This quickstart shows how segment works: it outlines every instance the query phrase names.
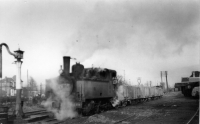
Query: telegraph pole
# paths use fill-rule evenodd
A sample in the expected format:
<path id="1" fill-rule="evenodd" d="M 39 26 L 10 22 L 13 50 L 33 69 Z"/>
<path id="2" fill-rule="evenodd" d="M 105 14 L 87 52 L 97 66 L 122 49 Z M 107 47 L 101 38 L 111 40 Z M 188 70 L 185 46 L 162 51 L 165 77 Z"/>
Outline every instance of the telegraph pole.
<path id="1" fill-rule="evenodd" d="M 42 82 L 40 85 L 40 97 L 42 94 Z"/>
<path id="2" fill-rule="evenodd" d="M 167 71 L 165 71 L 166 79 L 167 90 L 168 92 L 168 84 L 167 75 Z"/>
<path id="3" fill-rule="evenodd" d="M 5 85 L 6 97 L 6 106 L 7 104 L 8 98 L 7 94 L 8 96 L 8 91 L 7 80 L 7 76 L 5 79 Z"/>
<path id="4" fill-rule="evenodd" d="M 3 78 L 0 78 L 0 84 L 1 82 L 0 87 L 1 85 L 0 90 L 0 94 L 1 92 L 0 97 L 4 96 L 2 94 L 2 80 L 1 79 Z"/>
<path id="5" fill-rule="evenodd" d="M 28 68 L 27 71 L 27 85 L 29 88 L 28 77 Z"/>
<path id="6" fill-rule="evenodd" d="M 124 71 L 124 84 L 125 82 L 125 69 Z"/>
<path id="7" fill-rule="evenodd" d="M 163 72 L 166 77 L 166 90 L 168 91 L 169 86 L 168 88 L 168 82 L 167 78 L 168 72 L 167 71 L 161 71 L 161 82 L 162 80 L 162 72 Z"/>

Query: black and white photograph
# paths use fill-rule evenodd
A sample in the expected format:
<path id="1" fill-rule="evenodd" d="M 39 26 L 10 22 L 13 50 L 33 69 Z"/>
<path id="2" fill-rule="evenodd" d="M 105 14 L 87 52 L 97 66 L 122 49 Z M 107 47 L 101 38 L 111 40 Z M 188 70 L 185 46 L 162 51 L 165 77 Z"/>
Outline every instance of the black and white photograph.
<path id="1" fill-rule="evenodd" d="M 199 124 L 200 64 L 200 0 L 0 0 L 0 124 Z"/>

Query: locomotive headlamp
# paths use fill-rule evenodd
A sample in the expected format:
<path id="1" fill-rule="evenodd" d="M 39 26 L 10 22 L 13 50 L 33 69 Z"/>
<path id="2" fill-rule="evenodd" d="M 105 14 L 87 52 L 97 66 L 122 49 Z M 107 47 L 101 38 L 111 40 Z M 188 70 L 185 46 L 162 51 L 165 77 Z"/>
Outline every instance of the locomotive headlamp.
<path id="1" fill-rule="evenodd" d="M 20 49 L 15 51 L 14 50 L 15 56 L 15 58 L 20 60 L 23 59 L 23 54 L 25 52 L 20 50 Z"/>

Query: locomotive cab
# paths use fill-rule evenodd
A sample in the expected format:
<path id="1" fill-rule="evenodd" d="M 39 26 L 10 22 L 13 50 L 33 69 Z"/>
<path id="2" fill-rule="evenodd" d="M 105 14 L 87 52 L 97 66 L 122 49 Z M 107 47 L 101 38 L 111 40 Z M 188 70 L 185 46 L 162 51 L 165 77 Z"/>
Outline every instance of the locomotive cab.
<path id="1" fill-rule="evenodd" d="M 84 69 L 80 77 L 76 82 L 76 91 L 77 95 L 76 96 L 77 108 L 82 108 L 83 110 L 90 111 L 89 108 L 100 108 L 97 106 L 101 106 L 101 104 L 105 104 L 109 104 L 110 99 L 115 95 L 114 87 L 113 83 L 116 78 L 116 71 L 108 69 L 96 68 L 88 68 Z M 91 107 L 92 105 L 94 107 Z M 90 107 L 88 107 L 89 105 Z M 100 102 L 101 100 L 101 103 Z"/>

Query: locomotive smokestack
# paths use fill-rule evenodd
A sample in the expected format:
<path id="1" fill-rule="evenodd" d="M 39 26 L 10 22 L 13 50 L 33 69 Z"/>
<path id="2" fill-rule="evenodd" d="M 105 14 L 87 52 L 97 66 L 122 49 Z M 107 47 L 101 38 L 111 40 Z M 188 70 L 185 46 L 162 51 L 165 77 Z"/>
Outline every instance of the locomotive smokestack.
<path id="1" fill-rule="evenodd" d="M 68 56 L 64 56 L 63 59 L 64 68 L 64 72 L 65 74 L 69 74 L 70 72 L 70 58 L 72 58 Z"/>

